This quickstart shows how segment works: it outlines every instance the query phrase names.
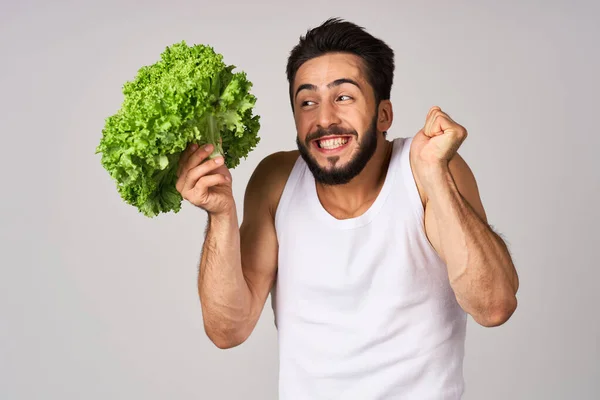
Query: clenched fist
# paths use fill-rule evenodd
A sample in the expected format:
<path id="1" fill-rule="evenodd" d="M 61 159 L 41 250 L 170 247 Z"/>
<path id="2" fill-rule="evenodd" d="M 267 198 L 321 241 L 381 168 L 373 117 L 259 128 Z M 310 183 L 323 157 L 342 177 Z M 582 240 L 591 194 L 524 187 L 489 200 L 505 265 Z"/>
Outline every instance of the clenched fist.
<path id="1" fill-rule="evenodd" d="M 191 143 L 181 155 L 177 173 L 178 179 L 176 183 L 176 188 L 184 199 L 213 215 L 225 214 L 233 211 L 235 206 L 232 191 L 232 180 L 230 172 L 224 164 L 224 159 L 220 156 L 213 159 L 208 159 L 213 150 L 212 144 L 201 147 Z"/>
<path id="2" fill-rule="evenodd" d="M 413 141 L 414 151 L 418 156 L 418 160 L 423 164 L 430 166 L 448 162 L 456 154 L 458 149 L 467 137 L 467 130 L 461 125 L 457 123 L 446 113 L 442 111 L 440 107 L 434 106 L 429 111 L 427 115 L 424 127 L 418 132 Z"/>

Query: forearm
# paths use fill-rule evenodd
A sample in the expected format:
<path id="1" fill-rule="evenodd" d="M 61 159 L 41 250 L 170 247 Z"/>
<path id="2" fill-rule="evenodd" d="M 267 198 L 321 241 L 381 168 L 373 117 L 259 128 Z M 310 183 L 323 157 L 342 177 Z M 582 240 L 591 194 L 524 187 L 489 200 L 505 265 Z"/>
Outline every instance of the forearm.
<path id="1" fill-rule="evenodd" d="M 493 326 L 503 322 L 511 315 L 517 305 L 515 296 L 518 284 L 516 273 L 508 250 L 501 238 L 495 234 L 486 222 L 481 218 L 461 195 L 447 167 L 438 167 L 428 175 L 427 183 L 428 203 L 427 207 L 431 207 L 438 227 L 439 247 L 447 265 L 450 282 L 460 305 L 480 323 L 487 326 Z"/>
<path id="2" fill-rule="evenodd" d="M 204 322 L 206 332 L 210 339 L 219 347 L 231 347 L 244 340 L 245 333 L 250 313 L 251 301 L 252 296 L 243 274 L 241 263 L 239 226 L 237 215 L 234 211 L 226 216 L 209 216 L 208 226 L 203 248 L 198 279 L 198 287 Z"/>

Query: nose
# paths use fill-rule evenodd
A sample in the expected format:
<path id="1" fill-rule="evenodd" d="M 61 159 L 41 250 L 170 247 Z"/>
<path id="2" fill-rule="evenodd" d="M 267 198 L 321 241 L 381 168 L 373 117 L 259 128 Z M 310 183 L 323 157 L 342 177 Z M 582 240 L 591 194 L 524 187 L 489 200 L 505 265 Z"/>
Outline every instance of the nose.
<path id="1" fill-rule="evenodd" d="M 317 119 L 317 126 L 323 129 L 326 129 L 333 125 L 339 124 L 341 122 L 338 116 L 334 105 L 328 102 L 323 102 L 319 105 L 319 109 Z"/>

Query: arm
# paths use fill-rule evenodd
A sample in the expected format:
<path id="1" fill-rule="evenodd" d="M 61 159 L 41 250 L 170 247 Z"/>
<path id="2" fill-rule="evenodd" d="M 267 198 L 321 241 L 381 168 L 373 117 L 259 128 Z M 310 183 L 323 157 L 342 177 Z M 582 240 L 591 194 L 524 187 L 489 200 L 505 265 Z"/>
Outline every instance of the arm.
<path id="1" fill-rule="evenodd" d="M 250 335 L 257 323 L 275 278 L 276 272 L 278 247 L 274 223 L 274 212 L 285 183 L 281 161 L 282 155 L 278 153 L 264 159 L 258 166 L 250 179 L 246 189 L 244 201 L 244 219 L 238 230 L 238 220 L 235 211 L 223 216 L 209 218 L 209 224 L 201 259 L 198 286 L 202 306 L 205 329 L 209 337 L 217 347 L 225 349 L 237 346 L 244 342 Z"/>
<path id="2" fill-rule="evenodd" d="M 467 312 L 480 324 L 487 327 L 501 325 L 509 319 L 517 307 L 516 293 L 519 285 L 518 276 L 505 243 L 489 226 L 474 176 L 462 157 L 457 152 L 450 162 L 431 169 L 427 176 L 421 183 L 426 194 L 425 223 L 428 238 L 448 268 L 449 279 L 459 304 Z"/>

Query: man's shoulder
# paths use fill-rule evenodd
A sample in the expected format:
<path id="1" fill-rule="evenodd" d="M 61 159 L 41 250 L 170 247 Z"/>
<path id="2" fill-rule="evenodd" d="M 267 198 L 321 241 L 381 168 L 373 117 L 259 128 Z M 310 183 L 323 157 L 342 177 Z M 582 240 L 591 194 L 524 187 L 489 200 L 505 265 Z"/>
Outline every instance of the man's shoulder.
<path id="1" fill-rule="evenodd" d="M 285 173 L 289 174 L 293 167 L 299 156 L 298 150 L 290 150 L 288 151 L 278 151 L 270 154 L 263 158 L 259 164 L 261 165 L 277 171 L 271 171 L 271 173 Z"/>
<path id="2" fill-rule="evenodd" d="M 250 179 L 247 190 L 248 194 L 262 201 L 267 201 L 270 211 L 274 214 L 288 179 L 295 164 L 299 156 L 298 150 L 293 150 L 289 151 L 279 151 L 268 155 L 261 160 L 255 169 Z"/>
<path id="3" fill-rule="evenodd" d="M 289 151 L 278 151 L 267 156 L 261 160 L 255 170 L 254 174 L 259 180 L 268 182 L 271 185 L 278 185 L 282 183 L 285 184 L 299 156 L 298 150 L 293 150 Z"/>

